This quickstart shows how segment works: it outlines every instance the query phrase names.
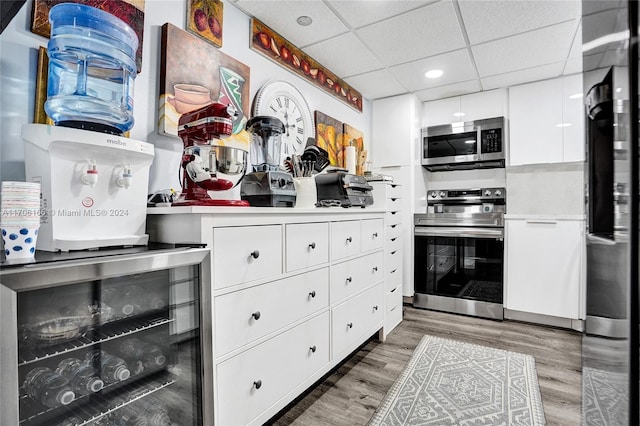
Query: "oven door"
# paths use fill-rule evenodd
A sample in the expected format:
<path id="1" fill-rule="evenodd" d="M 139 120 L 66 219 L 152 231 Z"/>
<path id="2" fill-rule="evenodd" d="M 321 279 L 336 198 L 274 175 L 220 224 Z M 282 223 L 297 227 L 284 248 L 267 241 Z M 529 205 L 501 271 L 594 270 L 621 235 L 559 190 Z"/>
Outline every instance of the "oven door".
<path id="1" fill-rule="evenodd" d="M 495 319 L 503 319 L 504 245 L 504 228 L 445 227 L 416 227 L 414 233 L 414 306 L 431 309 Z"/>

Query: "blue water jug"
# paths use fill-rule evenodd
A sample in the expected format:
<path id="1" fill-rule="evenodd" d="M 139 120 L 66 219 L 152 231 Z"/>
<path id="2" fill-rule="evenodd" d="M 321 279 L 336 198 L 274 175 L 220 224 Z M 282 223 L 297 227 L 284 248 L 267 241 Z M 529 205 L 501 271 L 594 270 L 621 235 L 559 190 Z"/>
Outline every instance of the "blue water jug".
<path id="1" fill-rule="evenodd" d="M 138 46 L 138 38 L 132 28 L 120 19 L 102 10 L 81 4 L 69 3 L 60 3 L 51 8 L 49 15 L 51 34 L 48 46 L 49 66 L 47 92 L 45 111 L 56 125 L 77 127 L 118 134 L 123 133 L 131 129 L 134 123 L 133 114 L 133 101 L 134 81 L 137 71 L 135 57 Z"/>

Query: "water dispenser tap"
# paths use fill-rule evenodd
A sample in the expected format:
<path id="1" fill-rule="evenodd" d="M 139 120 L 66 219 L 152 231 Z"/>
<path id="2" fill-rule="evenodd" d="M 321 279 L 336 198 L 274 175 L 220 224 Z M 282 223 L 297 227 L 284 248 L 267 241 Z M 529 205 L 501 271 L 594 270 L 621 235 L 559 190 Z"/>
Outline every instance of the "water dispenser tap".
<path id="1" fill-rule="evenodd" d="M 123 169 L 124 169 L 121 175 L 121 176 L 116 179 L 116 184 L 120 187 L 127 189 L 131 186 L 133 178 L 133 176 L 130 167 L 124 165 Z"/>
<path id="2" fill-rule="evenodd" d="M 91 187 L 93 187 L 96 185 L 98 178 L 98 171 L 95 162 L 89 160 L 89 166 L 87 170 L 82 174 L 81 179 L 82 183 Z"/>

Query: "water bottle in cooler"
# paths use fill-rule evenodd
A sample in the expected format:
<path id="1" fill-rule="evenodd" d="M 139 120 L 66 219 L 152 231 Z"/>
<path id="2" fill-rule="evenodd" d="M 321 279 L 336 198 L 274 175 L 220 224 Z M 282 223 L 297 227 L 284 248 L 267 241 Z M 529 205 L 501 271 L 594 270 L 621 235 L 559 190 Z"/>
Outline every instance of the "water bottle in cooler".
<path id="1" fill-rule="evenodd" d="M 116 317 L 128 316 L 141 314 L 143 310 L 140 305 L 140 299 L 144 297 L 138 286 L 133 285 L 122 288 L 120 287 L 112 287 L 104 290 L 103 295 L 104 301 L 114 309 Z"/>
<path id="2" fill-rule="evenodd" d="M 97 369 L 92 365 L 75 358 L 68 358 L 61 361 L 58 366 L 56 372 L 68 380 L 73 390 L 76 395 L 87 395 L 91 393 L 100 391 L 103 387 L 105 383 L 99 377 Z"/>
<path id="3" fill-rule="evenodd" d="M 47 367 L 37 367 L 29 372 L 25 378 L 24 387 L 27 394 L 32 398 L 47 407 L 53 408 L 71 403 L 74 399 L 75 395 L 68 380 L 59 374 Z"/>
<path id="4" fill-rule="evenodd" d="M 87 362 L 99 368 L 102 380 L 107 384 L 111 384 L 128 379 L 130 377 L 131 373 L 126 363 L 123 359 L 107 353 L 105 351 L 97 350 L 87 352 L 85 359 Z"/>
<path id="5" fill-rule="evenodd" d="M 145 369 L 156 369 L 162 367 L 166 364 L 166 357 L 159 346 L 151 343 L 146 343 L 136 338 L 124 340 L 120 346 L 120 353 L 126 358 L 141 361 Z"/>
<path id="6" fill-rule="evenodd" d="M 155 401 L 146 398 L 141 400 L 136 404 L 136 408 L 138 409 L 141 414 L 141 416 L 146 418 L 149 426 L 167 426 L 171 424 L 171 420 L 165 407 L 161 404 Z"/>

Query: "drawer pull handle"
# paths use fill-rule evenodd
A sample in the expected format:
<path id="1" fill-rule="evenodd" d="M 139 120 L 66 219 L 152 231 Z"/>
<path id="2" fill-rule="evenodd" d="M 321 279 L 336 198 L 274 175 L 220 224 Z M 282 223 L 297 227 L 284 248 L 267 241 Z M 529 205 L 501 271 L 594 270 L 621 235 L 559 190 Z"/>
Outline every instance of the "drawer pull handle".
<path id="1" fill-rule="evenodd" d="M 312 346 L 308 349 L 313 353 L 315 353 L 317 348 L 316 347 L 315 345 Z"/>
<path id="2" fill-rule="evenodd" d="M 348 323 L 347 326 L 350 330 L 353 326 L 353 323 L 351 322 L 352 323 Z"/>
<path id="3" fill-rule="evenodd" d="M 376 232 L 372 234 L 374 238 L 377 238 L 378 237 L 378 233 Z"/>
<path id="4" fill-rule="evenodd" d="M 352 237 L 351 236 L 347 238 L 346 237 L 346 241 L 349 243 L 353 242 L 352 241 Z"/>
<path id="5" fill-rule="evenodd" d="M 377 272 L 378 271 L 378 267 L 376 266 L 374 266 L 373 269 L 374 272 Z"/>
<path id="6" fill-rule="evenodd" d="M 252 256 L 255 260 L 256 259 L 260 256 L 260 252 L 258 250 L 254 250 L 251 254 L 251 258 Z"/>
<path id="7" fill-rule="evenodd" d="M 397 288 L 395 288 L 390 291 L 391 293 L 395 292 Z"/>
<path id="8" fill-rule="evenodd" d="M 315 290 L 314 290 L 310 292 L 309 295 L 311 298 L 315 298 L 316 294 Z"/>
<path id="9" fill-rule="evenodd" d="M 309 248 L 314 249 L 316 248 L 316 244 L 317 243 L 313 242 L 309 244 Z"/>
<path id="10" fill-rule="evenodd" d="M 256 389 L 260 389 L 262 385 L 262 381 L 260 380 L 256 380 L 258 381 L 254 381 L 253 384 Z"/>
<path id="11" fill-rule="evenodd" d="M 257 312 L 252 313 L 252 318 L 257 321 L 258 320 L 260 319 L 261 315 L 260 311 L 255 311 Z"/>
<path id="12" fill-rule="evenodd" d="M 392 274 L 396 272 L 398 270 L 396 269 L 392 270 L 390 273 Z"/>
<path id="13" fill-rule="evenodd" d="M 373 308 L 374 311 L 377 311 L 378 309 L 378 305 L 374 305 Z"/>
<path id="14" fill-rule="evenodd" d="M 347 277 L 346 280 L 347 283 L 351 283 L 352 281 L 352 277 Z"/>

